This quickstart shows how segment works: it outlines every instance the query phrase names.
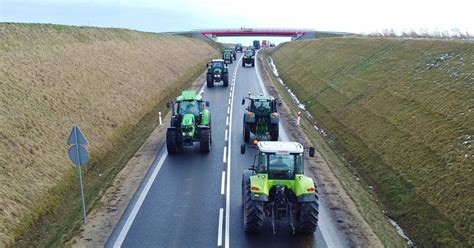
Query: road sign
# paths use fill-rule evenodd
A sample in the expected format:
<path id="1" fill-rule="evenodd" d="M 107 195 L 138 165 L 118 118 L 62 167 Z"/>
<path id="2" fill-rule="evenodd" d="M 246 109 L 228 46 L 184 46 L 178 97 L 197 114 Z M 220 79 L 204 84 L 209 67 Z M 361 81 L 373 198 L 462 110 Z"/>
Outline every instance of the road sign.
<path id="1" fill-rule="evenodd" d="M 82 202 L 83 222 L 85 224 L 87 223 L 86 214 L 84 194 L 81 167 L 82 166 L 86 165 L 89 159 L 89 154 L 87 150 L 83 145 L 87 145 L 88 143 L 85 137 L 78 126 L 74 125 L 72 129 L 68 139 L 67 144 L 71 145 L 68 152 L 70 160 L 76 165 L 77 169 L 78 167 L 78 172 L 80 184 L 81 198 Z"/>
<path id="2" fill-rule="evenodd" d="M 72 145 L 69 149 L 68 153 L 69 155 L 70 160 L 76 165 L 78 166 L 82 166 L 86 165 L 89 159 L 89 154 L 87 150 L 81 145 Z"/>

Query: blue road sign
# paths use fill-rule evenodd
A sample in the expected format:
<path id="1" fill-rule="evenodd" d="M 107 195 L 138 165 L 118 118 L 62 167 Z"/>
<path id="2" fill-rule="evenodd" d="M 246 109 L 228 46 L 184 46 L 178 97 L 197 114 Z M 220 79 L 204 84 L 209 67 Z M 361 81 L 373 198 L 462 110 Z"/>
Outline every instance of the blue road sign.
<path id="1" fill-rule="evenodd" d="M 87 145 L 88 143 L 85 137 L 81 131 L 79 127 L 80 126 L 74 125 L 72 129 L 68 139 L 67 144 L 72 145 L 78 145 L 76 144 L 83 145 Z"/>
<path id="2" fill-rule="evenodd" d="M 75 165 L 80 166 L 86 165 L 89 159 L 89 154 L 87 150 L 81 145 L 72 145 L 69 149 L 68 153 L 70 159 Z"/>

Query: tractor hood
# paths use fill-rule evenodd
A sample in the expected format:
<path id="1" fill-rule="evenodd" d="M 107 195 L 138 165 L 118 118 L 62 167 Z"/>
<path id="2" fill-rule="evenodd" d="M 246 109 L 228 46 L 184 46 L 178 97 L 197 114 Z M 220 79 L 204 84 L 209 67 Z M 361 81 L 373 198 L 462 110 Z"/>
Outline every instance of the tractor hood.
<path id="1" fill-rule="evenodd" d="M 181 126 L 181 130 L 183 135 L 188 135 L 192 136 L 194 134 L 195 126 L 195 122 L 194 115 L 192 114 L 185 114 L 182 119 Z"/>
<path id="2" fill-rule="evenodd" d="M 222 70 L 219 68 L 215 68 L 213 71 L 214 74 L 221 74 Z"/>

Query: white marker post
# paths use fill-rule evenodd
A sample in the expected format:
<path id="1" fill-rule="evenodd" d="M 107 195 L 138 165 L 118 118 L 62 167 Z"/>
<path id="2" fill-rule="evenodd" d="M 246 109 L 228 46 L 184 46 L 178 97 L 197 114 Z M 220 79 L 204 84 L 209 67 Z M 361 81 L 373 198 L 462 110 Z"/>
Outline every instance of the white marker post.
<path id="1" fill-rule="evenodd" d="M 162 114 L 163 113 L 159 112 L 159 126 L 162 126 Z"/>
<path id="2" fill-rule="evenodd" d="M 300 126 L 301 112 L 302 111 L 298 111 L 297 116 L 297 126 L 299 127 Z"/>

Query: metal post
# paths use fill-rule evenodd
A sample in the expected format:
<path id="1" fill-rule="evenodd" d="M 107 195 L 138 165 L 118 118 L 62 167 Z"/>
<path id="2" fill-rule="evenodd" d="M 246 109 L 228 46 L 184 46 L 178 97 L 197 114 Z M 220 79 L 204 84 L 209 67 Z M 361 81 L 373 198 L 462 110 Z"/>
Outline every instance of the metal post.
<path id="1" fill-rule="evenodd" d="M 159 112 L 159 125 L 162 126 L 162 114 L 163 113 Z"/>
<path id="2" fill-rule="evenodd" d="M 78 162 L 78 166 L 77 164 L 78 169 L 80 184 L 81 197 L 82 205 L 83 219 L 83 223 L 86 224 L 87 222 L 86 215 L 85 202 L 83 188 L 83 183 L 81 169 L 81 165 L 79 150 L 79 145 L 80 145 L 78 141 L 77 129 L 74 130 L 76 130 L 74 136 L 75 134 L 76 144 L 76 150 Z"/>
<path id="3" fill-rule="evenodd" d="M 300 110 L 297 114 L 297 125 L 299 128 L 300 124 L 300 120 L 301 116 L 300 118 L 301 114 Z"/>

